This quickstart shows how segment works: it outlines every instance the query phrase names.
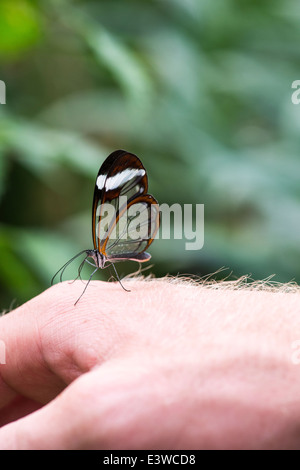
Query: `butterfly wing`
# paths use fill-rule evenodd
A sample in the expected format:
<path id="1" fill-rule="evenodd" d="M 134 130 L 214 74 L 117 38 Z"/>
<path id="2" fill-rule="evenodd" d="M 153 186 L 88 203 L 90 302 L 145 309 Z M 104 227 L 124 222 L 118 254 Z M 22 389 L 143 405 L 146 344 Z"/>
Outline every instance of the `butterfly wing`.
<path id="1" fill-rule="evenodd" d="M 152 196 L 147 194 L 148 186 L 147 173 L 138 157 L 123 150 L 118 150 L 109 155 L 99 170 L 96 181 L 94 194 L 92 224 L 94 248 L 103 254 L 106 258 L 115 260 L 132 259 L 140 261 L 147 261 L 151 256 L 143 251 L 152 243 L 159 226 L 159 214 L 158 203 Z"/>
<path id="2" fill-rule="evenodd" d="M 111 225 L 110 229 L 105 240 L 103 247 L 105 254 L 108 259 L 119 260 L 129 259 L 139 261 L 148 261 L 152 256 L 145 252 L 154 239 L 159 227 L 160 217 L 159 210 L 159 206 L 156 200 L 153 196 L 146 194 L 133 199 L 126 207 L 119 211 L 115 223 Z"/>

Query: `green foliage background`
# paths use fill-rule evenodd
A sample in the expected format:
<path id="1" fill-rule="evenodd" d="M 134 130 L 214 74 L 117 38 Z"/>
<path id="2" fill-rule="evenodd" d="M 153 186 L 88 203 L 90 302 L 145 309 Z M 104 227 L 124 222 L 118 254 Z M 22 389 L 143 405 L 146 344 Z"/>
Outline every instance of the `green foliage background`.
<path id="1" fill-rule="evenodd" d="M 297 0 L 128 0 L 92 1 L 50 0 L 46 1 L 0 0 L 0 77 L 7 85 L 7 104 L 0 106 L 0 256 L 1 308 L 9 307 L 12 300 L 20 304 L 48 287 L 52 275 L 68 258 L 84 248 L 91 248 L 91 206 L 94 180 L 99 167 L 109 153 L 118 148 L 124 148 L 140 156 L 148 171 L 150 192 L 156 196 L 159 203 L 205 203 L 205 244 L 201 251 L 185 251 L 184 240 L 156 240 L 151 248 L 154 265 L 151 269 L 157 276 L 180 273 L 205 275 L 225 266 L 233 277 L 251 273 L 255 280 L 274 274 L 277 281 L 300 281 L 300 184 L 300 108 L 291 103 L 291 83 L 300 77 L 300 9 Z M 135 268 L 118 265 L 121 275 Z M 68 271 L 67 278 L 76 275 L 76 266 Z"/>

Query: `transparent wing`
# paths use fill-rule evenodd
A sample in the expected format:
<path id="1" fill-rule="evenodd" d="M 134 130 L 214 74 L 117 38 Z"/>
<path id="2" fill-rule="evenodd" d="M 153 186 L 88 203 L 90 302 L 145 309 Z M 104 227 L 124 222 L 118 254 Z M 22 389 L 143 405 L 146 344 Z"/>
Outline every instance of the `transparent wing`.
<path id="1" fill-rule="evenodd" d="M 108 231 L 102 248 L 105 255 L 108 259 L 134 259 L 145 260 L 150 258 L 150 255 L 140 256 L 149 246 L 155 237 L 159 226 L 159 207 L 157 201 L 150 195 L 145 195 L 133 200 L 127 207 L 120 211 L 116 218 L 115 223 L 109 227 L 107 226 Z"/>

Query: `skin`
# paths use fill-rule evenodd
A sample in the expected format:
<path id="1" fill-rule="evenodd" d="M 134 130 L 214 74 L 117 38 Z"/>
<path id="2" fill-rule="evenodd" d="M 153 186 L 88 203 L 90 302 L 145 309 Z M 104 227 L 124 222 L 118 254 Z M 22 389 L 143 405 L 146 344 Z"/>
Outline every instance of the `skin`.
<path id="1" fill-rule="evenodd" d="M 284 287 L 276 291 L 257 289 L 252 290 L 229 283 L 209 286 L 159 280 L 133 280 L 125 285 L 132 290 L 125 293 L 118 284 L 93 281 L 75 308 L 73 304 L 82 292 L 83 284 L 79 281 L 72 284 L 65 282 L 54 286 L 15 310 L 0 318 L 0 339 L 5 343 L 6 363 L 0 366 L 0 449 L 296 449 L 300 447 L 300 366 L 294 360 L 292 343 L 300 339 L 300 293 L 296 288 L 289 292 Z"/>

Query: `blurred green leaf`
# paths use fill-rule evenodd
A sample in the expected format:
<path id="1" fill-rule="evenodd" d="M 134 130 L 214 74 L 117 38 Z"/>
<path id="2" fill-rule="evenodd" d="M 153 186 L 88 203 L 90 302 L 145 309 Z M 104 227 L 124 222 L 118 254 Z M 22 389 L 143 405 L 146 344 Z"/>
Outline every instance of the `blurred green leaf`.
<path id="1" fill-rule="evenodd" d="M 40 284 L 38 280 L 22 260 L 15 252 L 12 240 L 8 232 L 1 230 L 0 233 L 0 253 L 1 257 L 0 270 L 0 276 L 1 284 L 5 290 L 5 294 L 2 293 L 2 302 L 4 296 L 8 303 L 8 294 L 12 294 L 18 303 L 26 301 L 32 296 L 38 294 L 40 289 Z M 5 309 L 8 305 L 2 304 Z"/>
<path id="2" fill-rule="evenodd" d="M 0 56 L 5 57 L 15 56 L 22 53 L 39 40 L 41 33 L 41 28 L 40 19 L 37 11 L 34 7 L 32 2 L 28 0 L 16 0 L 12 1 L 8 0 L 1 0 L 0 5 Z"/>
<path id="3" fill-rule="evenodd" d="M 107 155 L 107 151 L 78 135 L 71 132 L 60 132 L 59 130 L 47 128 L 35 123 L 29 121 L 12 119 L 2 120 L 2 127 L 0 133 L 0 141 L 5 142 L 6 147 L 16 153 L 18 159 L 32 171 L 40 177 L 46 182 L 49 181 L 49 172 L 58 166 L 67 166 L 74 170 L 86 175 L 94 177 L 95 169 Z"/>
<path id="4" fill-rule="evenodd" d="M 8 173 L 8 163 L 6 158 L 5 157 L 5 149 L 1 146 L 1 142 L 0 145 L 0 201 L 1 199 L 1 198 L 4 193 L 7 179 Z"/>
<path id="5" fill-rule="evenodd" d="M 109 153 L 118 148 L 124 148 L 140 156 L 148 172 L 150 192 L 162 203 L 205 203 L 205 243 L 201 250 L 194 252 L 185 250 L 185 240 L 156 240 L 150 248 L 154 265 L 151 269 L 156 275 L 183 273 L 206 275 L 224 266 L 235 276 L 251 273 L 255 280 L 275 273 L 277 281 L 300 280 L 299 256 L 300 252 L 300 158 L 300 107 L 291 103 L 291 83 L 299 77 L 299 9 L 296 0 L 253 0 L 179 1 L 115 0 L 111 2 L 53 0 L 49 2 L 5 1 L 0 4 L 0 54 L 10 59 L 2 64 L 1 78 L 7 85 L 7 105 L 0 105 L 0 204 L 2 232 L 1 296 L 8 301 L 11 295 L 24 300 L 47 286 L 48 278 L 70 257 L 80 250 L 91 247 L 91 206 L 94 180 L 100 165 Z M 77 273 L 75 262 L 66 275 L 74 278 Z M 130 271 L 132 265 L 121 265 L 120 274 Z M 13 16 L 10 24 L 9 15 L 17 10 L 24 12 Z"/>

